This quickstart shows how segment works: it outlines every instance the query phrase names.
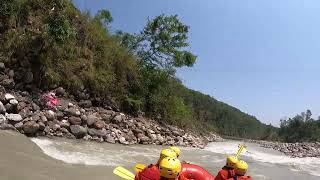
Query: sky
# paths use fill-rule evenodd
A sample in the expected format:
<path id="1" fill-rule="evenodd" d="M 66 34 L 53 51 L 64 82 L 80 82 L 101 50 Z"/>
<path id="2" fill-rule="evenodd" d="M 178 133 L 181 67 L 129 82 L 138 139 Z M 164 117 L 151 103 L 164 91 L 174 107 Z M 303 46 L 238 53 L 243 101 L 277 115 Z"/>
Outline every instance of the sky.
<path id="1" fill-rule="evenodd" d="M 112 0 L 73 0 L 77 7 L 83 10 L 89 10 L 93 15 L 100 9 L 109 9 L 115 21 L 111 25 L 114 31 L 118 29 L 132 33 L 137 33 L 142 30 L 147 21 L 160 14 L 172 15 L 177 14 L 182 22 L 190 27 L 189 40 L 190 46 L 189 50 L 199 57 L 193 68 L 183 68 L 178 70 L 177 75 L 187 87 L 210 95 L 215 98 L 238 108 L 244 112 L 255 116 L 264 123 L 279 125 L 280 118 L 293 116 L 307 109 L 312 110 L 314 119 L 320 115 L 320 98 L 319 94 L 320 86 L 319 80 L 320 76 L 320 0 L 222 0 Z"/>

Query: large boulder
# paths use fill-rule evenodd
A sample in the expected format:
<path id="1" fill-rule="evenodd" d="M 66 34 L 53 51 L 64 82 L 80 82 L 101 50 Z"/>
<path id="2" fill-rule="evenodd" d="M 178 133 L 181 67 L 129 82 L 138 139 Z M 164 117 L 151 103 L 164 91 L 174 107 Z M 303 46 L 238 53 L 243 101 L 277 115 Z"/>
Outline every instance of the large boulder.
<path id="1" fill-rule="evenodd" d="M 129 142 L 136 141 L 137 140 L 134 134 L 130 129 L 126 134 L 125 139 Z"/>
<path id="2" fill-rule="evenodd" d="M 4 115 L 0 114 L 0 124 L 2 124 L 6 122 L 6 117 Z"/>
<path id="3" fill-rule="evenodd" d="M 87 133 L 87 129 L 79 125 L 72 125 L 71 124 L 70 129 L 72 133 L 76 138 L 80 138 L 84 137 Z"/>
<path id="4" fill-rule="evenodd" d="M 0 62 L 0 71 L 4 71 L 5 69 L 5 64 L 2 62 Z"/>
<path id="5" fill-rule="evenodd" d="M 114 122 L 118 123 L 124 120 L 125 118 L 125 116 L 124 116 L 120 114 L 121 115 L 118 115 L 113 118 L 113 122 Z"/>
<path id="6" fill-rule="evenodd" d="M 15 99 L 15 98 L 12 94 L 6 93 L 5 96 L 5 100 L 8 102 L 13 99 Z"/>
<path id="7" fill-rule="evenodd" d="M 90 126 L 94 124 L 98 119 L 95 115 L 88 115 L 86 121 L 88 126 L 89 125 Z"/>
<path id="8" fill-rule="evenodd" d="M 98 129 L 101 129 L 105 127 L 105 122 L 100 120 L 99 120 L 94 123 L 94 127 Z"/>
<path id="9" fill-rule="evenodd" d="M 157 134 L 157 139 L 161 144 L 165 142 L 165 138 L 160 135 L 162 134 Z"/>
<path id="10" fill-rule="evenodd" d="M 6 109 L 2 102 L 0 100 L 0 114 L 2 114 L 6 112 Z"/>
<path id="11" fill-rule="evenodd" d="M 155 134 L 149 134 L 148 136 L 151 140 L 153 142 L 157 141 L 157 135 Z"/>
<path id="12" fill-rule="evenodd" d="M 55 90 L 57 91 L 55 91 L 57 96 L 64 96 L 66 92 L 64 88 L 60 87 Z"/>
<path id="13" fill-rule="evenodd" d="M 6 119 L 10 121 L 18 122 L 22 121 L 22 116 L 19 114 L 6 114 Z"/>
<path id="14" fill-rule="evenodd" d="M 114 144 L 115 143 L 115 139 L 111 134 L 107 134 L 105 138 L 105 141 L 109 143 L 113 143 Z"/>
<path id="15" fill-rule="evenodd" d="M 133 134 L 137 136 L 139 134 L 143 134 L 144 132 L 142 130 L 138 129 L 133 129 L 132 132 L 135 133 Z"/>
<path id="16" fill-rule="evenodd" d="M 23 129 L 25 134 L 35 134 L 39 129 L 40 128 L 39 124 L 38 124 L 34 121 L 30 121 L 26 122 L 23 126 Z"/>
<path id="17" fill-rule="evenodd" d="M 60 126 L 63 128 L 67 128 L 67 130 L 70 126 L 70 124 L 67 120 L 63 120 L 60 122 Z"/>
<path id="18" fill-rule="evenodd" d="M 108 114 L 100 114 L 101 117 L 103 121 L 107 122 L 105 123 L 110 123 L 111 121 L 112 115 Z"/>
<path id="19" fill-rule="evenodd" d="M 32 82 L 33 81 L 33 77 L 34 77 L 32 72 L 28 71 L 29 72 L 26 72 L 23 78 L 24 82 L 24 83 L 28 84 Z"/>
<path id="20" fill-rule="evenodd" d="M 0 130 L 11 130 L 16 131 L 16 129 L 13 125 L 9 124 L 0 124 Z"/>
<path id="21" fill-rule="evenodd" d="M 68 119 L 70 123 L 70 124 L 75 125 L 81 125 L 82 121 L 81 118 L 73 116 L 70 116 L 72 117 L 68 117 L 70 118 Z"/>
<path id="22" fill-rule="evenodd" d="M 9 77 L 12 78 L 14 77 L 14 73 L 15 74 L 13 69 L 10 69 L 8 73 Z"/>
<path id="23" fill-rule="evenodd" d="M 21 122 L 19 122 L 15 124 L 14 127 L 19 130 L 22 129 L 24 124 Z"/>
<path id="24" fill-rule="evenodd" d="M 65 110 L 66 113 L 71 116 L 75 116 L 79 117 L 81 114 L 81 112 L 77 109 L 73 107 L 70 108 Z"/>
<path id="25" fill-rule="evenodd" d="M 32 109 L 35 111 L 40 111 L 41 110 L 39 106 L 37 104 L 33 103 L 32 104 Z"/>
<path id="26" fill-rule="evenodd" d="M 126 137 L 121 137 L 120 136 L 119 141 L 121 144 L 126 144 L 127 146 L 128 143 L 125 138 Z"/>
<path id="27" fill-rule="evenodd" d="M 89 100 L 83 100 L 85 101 L 81 101 L 77 104 L 81 107 L 84 108 L 88 108 L 92 107 L 92 102 Z"/>
<path id="28" fill-rule="evenodd" d="M 14 106 L 17 106 L 19 102 L 15 99 L 12 99 L 8 102 Z"/>
<path id="29" fill-rule="evenodd" d="M 46 125 L 42 122 L 37 123 L 39 124 L 39 130 L 42 131 L 44 130 L 46 126 L 44 126 Z"/>
<path id="30" fill-rule="evenodd" d="M 14 105 L 10 103 L 7 103 L 5 106 L 6 112 L 9 113 L 16 113 L 17 111 L 17 106 Z"/>
<path id="31" fill-rule="evenodd" d="M 150 138 L 149 138 L 143 134 L 137 134 L 136 137 L 137 135 L 138 142 L 142 143 L 143 144 L 148 144 L 150 142 Z"/>
<path id="32" fill-rule="evenodd" d="M 18 107 L 17 105 L 17 110 L 20 111 L 27 107 L 27 104 L 24 102 L 19 102 Z"/>
<path id="33" fill-rule="evenodd" d="M 47 119 L 47 120 L 51 121 L 55 119 L 55 113 L 51 110 L 49 110 L 45 112 L 45 116 Z"/>
<path id="34" fill-rule="evenodd" d="M 88 130 L 88 134 L 92 136 L 103 137 L 107 135 L 107 134 L 106 130 L 98 130 L 94 128 L 89 128 Z"/>
<path id="35" fill-rule="evenodd" d="M 40 115 L 40 121 L 44 123 L 46 123 L 48 121 L 46 117 L 47 116 L 42 115 L 41 117 Z"/>
<path id="36" fill-rule="evenodd" d="M 15 83 L 13 79 L 4 79 L 1 83 L 0 81 L 0 85 L 4 86 L 4 87 L 9 89 L 13 89 L 15 85 Z"/>

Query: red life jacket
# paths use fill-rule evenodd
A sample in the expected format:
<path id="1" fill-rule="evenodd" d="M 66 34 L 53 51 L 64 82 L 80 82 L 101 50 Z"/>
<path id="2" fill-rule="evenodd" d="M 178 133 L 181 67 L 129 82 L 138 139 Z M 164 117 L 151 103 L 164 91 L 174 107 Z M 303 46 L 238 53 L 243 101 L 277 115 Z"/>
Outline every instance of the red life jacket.
<path id="1" fill-rule="evenodd" d="M 215 180 L 227 180 L 234 177 L 235 175 L 235 170 L 227 167 L 225 166 L 221 169 L 223 170 L 220 170 L 218 174 L 215 178 Z"/>
<path id="2" fill-rule="evenodd" d="M 160 172 L 158 168 L 156 168 L 158 167 L 154 165 L 150 165 L 144 169 L 140 172 L 136 174 L 135 179 L 136 180 L 160 180 Z"/>
<path id="3" fill-rule="evenodd" d="M 234 176 L 233 178 L 229 178 L 228 180 L 252 180 L 251 176 Z"/>

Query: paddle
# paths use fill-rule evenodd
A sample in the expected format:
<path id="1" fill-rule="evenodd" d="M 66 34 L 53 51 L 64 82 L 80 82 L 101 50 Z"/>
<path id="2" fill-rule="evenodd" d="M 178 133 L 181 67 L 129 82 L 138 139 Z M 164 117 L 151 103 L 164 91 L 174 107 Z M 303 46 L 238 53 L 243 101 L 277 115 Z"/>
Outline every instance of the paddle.
<path id="1" fill-rule="evenodd" d="M 142 164 L 136 164 L 134 168 L 135 172 L 140 172 L 144 169 L 145 169 L 146 166 Z"/>
<path id="2" fill-rule="evenodd" d="M 246 151 L 246 146 L 242 144 L 241 144 L 238 146 L 239 148 L 237 152 L 236 155 L 237 159 L 243 151 Z"/>
<path id="3" fill-rule="evenodd" d="M 114 174 L 117 175 L 122 178 L 128 180 L 134 180 L 135 176 L 133 173 L 126 169 L 120 166 L 118 167 L 116 167 L 113 171 Z"/>

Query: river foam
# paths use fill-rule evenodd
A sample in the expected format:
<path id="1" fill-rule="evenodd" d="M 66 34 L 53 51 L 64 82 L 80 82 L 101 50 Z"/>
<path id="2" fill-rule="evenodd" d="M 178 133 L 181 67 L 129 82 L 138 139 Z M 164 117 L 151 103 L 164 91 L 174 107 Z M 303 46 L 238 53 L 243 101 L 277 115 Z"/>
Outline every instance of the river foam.
<path id="1" fill-rule="evenodd" d="M 101 156 L 102 155 L 98 153 L 95 153 L 94 157 L 92 154 L 88 154 L 84 152 L 80 152 L 63 150 L 59 150 L 57 147 L 61 146 L 58 142 L 54 142 L 50 140 L 46 139 L 35 139 L 35 138 L 31 140 L 38 145 L 43 151 L 46 154 L 56 159 L 63 161 L 67 163 L 75 164 L 96 165 L 107 165 L 112 166 L 116 165 L 112 159 L 113 158 L 109 158 Z"/>
<path id="2" fill-rule="evenodd" d="M 83 142 L 75 142 L 60 140 L 56 140 L 37 138 L 30 139 L 41 148 L 44 153 L 54 158 L 62 161 L 67 163 L 76 164 L 94 165 L 113 166 L 132 164 L 138 161 L 137 158 L 143 156 L 151 161 L 157 158 L 157 154 L 155 150 L 146 148 L 134 147 L 123 148 L 123 146 L 119 145 L 114 145 L 106 143 L 101 144 L 97 143 L 89 142 L 81 141 Z"/>
<path id="3" fill-rule="evenodd" d="M 255 144 L 247 143 L 248 149 L 249 150 L 245 152 L 241 155 L 245 158 L 250 158 L 257 161 L 264 163 L 268 163 L 288 166 L 293 171 L 303 171 L 316 176 L 320 176 L 320 158 L 309 157 L 303 158 L 292 158 L 281 153 L 276 151 L 259 147 Z M 241 142 L 233 141 L 228 141 L 226 142 L 217 142 L 209 144 L 206 148 L 206 150 L 216 153 L 223 154 L 234 154 L 238 147 Z"/>

